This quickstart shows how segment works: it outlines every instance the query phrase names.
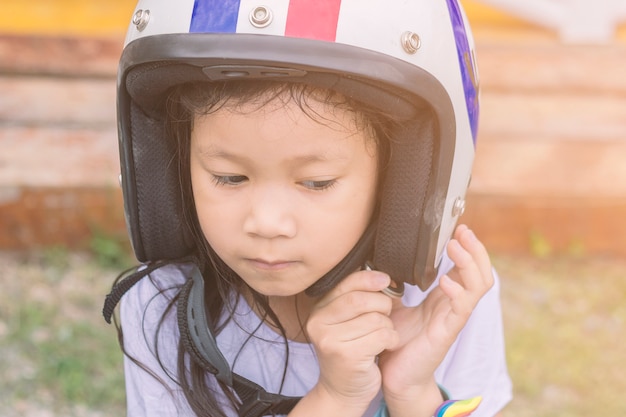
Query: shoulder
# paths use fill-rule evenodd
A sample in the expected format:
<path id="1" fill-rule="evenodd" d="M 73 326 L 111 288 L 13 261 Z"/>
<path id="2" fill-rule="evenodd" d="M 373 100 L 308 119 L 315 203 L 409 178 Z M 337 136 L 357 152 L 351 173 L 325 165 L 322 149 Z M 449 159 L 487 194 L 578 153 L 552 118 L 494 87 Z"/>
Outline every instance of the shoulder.
<path id="1" fill-rule="evenodd" d="M 130 293 L 134 291 L 139 293 L 159 291 L 160 292 L 168 292 L 174 289 L 179 288 L 186 282 L 191 266 L 184 264 L 173 264 L 166 264 L 149 273 L 134 286 L 129 292 Z M 141 266 L 138 270 L 145 268 Z"/>
<path id="2" fill-rule="evenodd" d="M 150 351 L 155 354 L 156 345 L 172 347 L 177 345 L 176 341 L 179 336 L 175 301 L 186 279 L 186 269 L 184 265 L 170 264 L 151 272 L 130 288 L 122 298 L 120 304 L 120 321 L 124 336 L 124 349 L 128 352 L 135 352 L 140 357 L 144 356 Z M 157 335 L 160 340 L 155 340 Z"/>
<path id="3" fill-rule="evenodd" d="M 163 307 L 171 302 L 179 292 L 186 280 L 187 272 L 187 268 L 185 265 L 173 264 L 168 264 L 151 272 L 141 279 L 132 287 L 128 290 L 121 300 L 122 317 L 126 316 L 125 312 L 132 311 L 142 311 L 149 307 L 154 308 Z"/>
<path id="4" fill-rule="evenodd" d="M 128 416 L 163 416 L 174 415 L 189 416 L 193 415 L 176 380 L 179 335 L 175 300 L 186 279 L 185 267 L 180 265 L 166 265 L 152 272 L 141 279 L 122 297 L 120 309 L 120 320 L 123 333 L 124 365 Z"/>

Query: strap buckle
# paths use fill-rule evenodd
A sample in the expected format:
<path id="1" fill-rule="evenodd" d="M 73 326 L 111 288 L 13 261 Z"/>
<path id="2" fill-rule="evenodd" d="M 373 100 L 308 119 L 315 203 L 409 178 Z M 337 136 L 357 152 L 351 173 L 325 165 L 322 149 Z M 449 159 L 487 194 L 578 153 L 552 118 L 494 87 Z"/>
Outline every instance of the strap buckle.
<path id="1" fill-rule="evenodd" d="M 272 408 L 281 401 L 281 398 L 276 398 L 276 395 L 270 394 L 263 390 L 257 390 L 256 393 L 247 397 L 239 409 L 239 417 L 262 417 L 271 413 Z"/>

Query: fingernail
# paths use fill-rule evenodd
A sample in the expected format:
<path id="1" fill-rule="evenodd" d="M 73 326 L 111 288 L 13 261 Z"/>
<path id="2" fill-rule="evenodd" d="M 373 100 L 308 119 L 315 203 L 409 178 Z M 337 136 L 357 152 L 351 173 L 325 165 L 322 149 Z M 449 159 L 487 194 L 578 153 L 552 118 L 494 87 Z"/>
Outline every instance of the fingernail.
<path id="1" fill-rule="evenodd" d="M 366 262 L 363 268 L 364 270 L 372 272 L 374 274 L 374 278 L 373 278 L 377 284 L 383 285 L 387 285 L 390 279 L 390 277 L 385 273 L 377 270 L 375 266 L 374 266 L 372 262 L 368 261 L 369 262 Z"/>
<path id="2" fill-rule="evenodd" d="M 476 235 L 474 233 L 471 229 L 468 229 L 467 232 L 468 232 L 468 236 L 471 241 L 476 241 L 477 239 Z"/>
<path id="3" fill-rule="evenodd" d="M 386 286 L 390 283 L 390 279 L 389 275 L 379 271 L 371 271 L 375 273 L 374 277 L 376 284 L 380 286 Z"/>
<path id="4" fill-rule="evenodd" d="M 449 242 L 450 247 L 451 245 L 451 249 L 457 249 L 457 250 L 462 248 L 459 241 L 456 239 L 452 239 Z"/>
<path id="5" fill-rule="evenodd" d="M 387 295 L 394 298 L 401 298 L 404 294 L 404 285 L 403 283 L 399 283 L 393 280 L 390 280 L 390 284 L 386 287 L 380 291 Z"/>

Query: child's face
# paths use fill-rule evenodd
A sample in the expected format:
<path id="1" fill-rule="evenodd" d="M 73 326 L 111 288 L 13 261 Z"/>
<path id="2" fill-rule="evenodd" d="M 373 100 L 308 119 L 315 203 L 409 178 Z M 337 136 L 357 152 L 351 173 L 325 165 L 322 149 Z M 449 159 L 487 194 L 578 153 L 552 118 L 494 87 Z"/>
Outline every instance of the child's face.
<path id="1" fill-rule="evenodd" d="M 368 129 L 357 129 L 353 114 L 315 102 L 309 104 L 318 115 L 312 120 L 295 103 L 279 104 L 274 101 L 260 110 L 254 105 L 244 105 L 238 112 L 225 107 L 209 115 L 195 117 L 192 135 L 190 163 L 193 193 L 199 221 L 207 240 L 222 260 L 256 291 L 269 296 L 288 296 L 302 292 L 343 259 L 356 243 L 368 224 L 374 208 L 377 178 L 377 156 L 376 145 Z"/>

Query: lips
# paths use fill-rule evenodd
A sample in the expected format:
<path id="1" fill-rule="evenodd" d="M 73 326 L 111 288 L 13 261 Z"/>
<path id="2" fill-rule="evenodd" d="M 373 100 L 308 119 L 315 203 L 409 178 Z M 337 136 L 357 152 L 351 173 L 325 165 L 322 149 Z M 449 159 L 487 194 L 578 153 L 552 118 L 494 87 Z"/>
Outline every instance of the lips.
<path id="1" fill-rule="evenodd" d="M 268 271 L 277 271 L 285 269 L 291 266 L 296 263 L 295 261 L 281 260 L 276 260 L 254 259 L 248 259 L 247 261 L 256 269 Z"/>

